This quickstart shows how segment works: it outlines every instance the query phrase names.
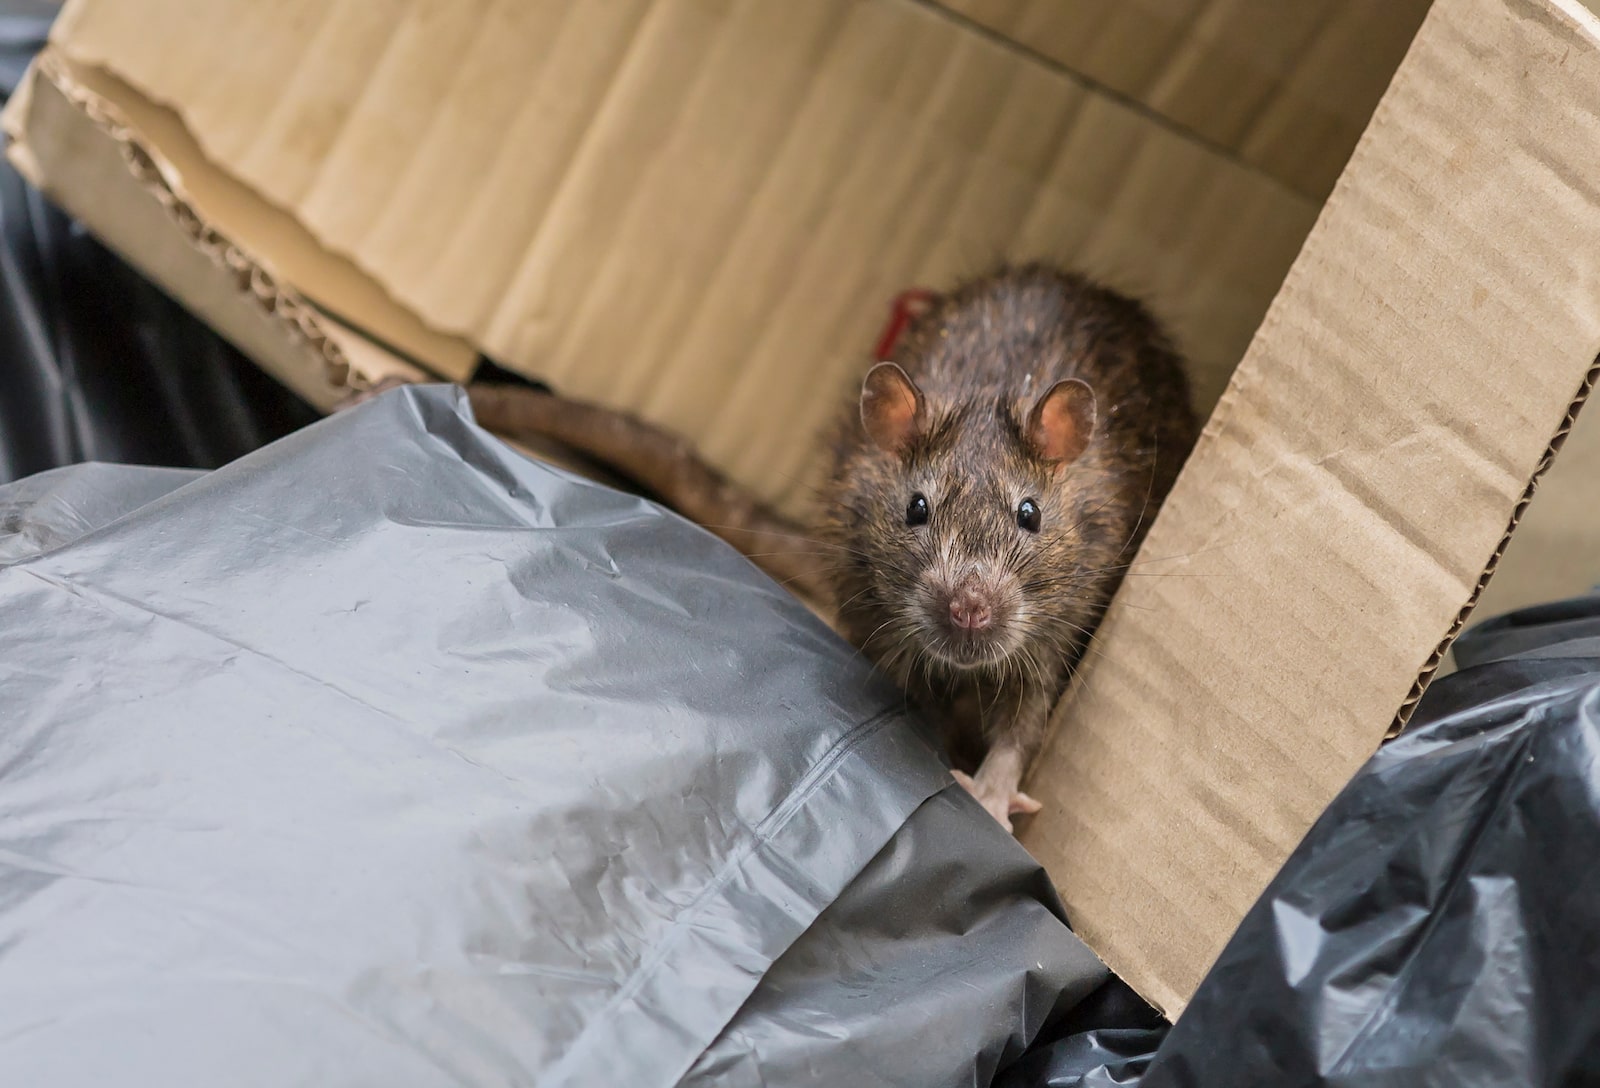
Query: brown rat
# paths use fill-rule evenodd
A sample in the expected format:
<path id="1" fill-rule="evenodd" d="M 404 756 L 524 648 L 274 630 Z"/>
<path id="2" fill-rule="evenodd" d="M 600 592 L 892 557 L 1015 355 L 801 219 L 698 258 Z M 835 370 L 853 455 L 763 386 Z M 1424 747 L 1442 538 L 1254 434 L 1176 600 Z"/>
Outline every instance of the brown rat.
<path id="1" fill-rule="evenodd" d="M 630 475 L 677 509 L 735 544 L 772 573 L 832 599 L 846 635 L 893 678 L 940 727 L 959 779 L 1008 830 L 1012 815 L 1038 809 L 1019 786 L 1045 735 L 1048 716 L 1195 438 L 1196 427 L 1181 361 L 1160 326 L 1140 304 L 1079 276 L 1040 264 L 1005 268 L 961 285 L 914 319 L 889 360 L 873 366 L 834 435 L 832 468 L 812 538 L 703 464 L 685 441 L 625 414 L 522 389 L 478 385 L 468 391 L 478 420 L 494 431 L 536 433 L 564 441 Z M 794 547 L 795 539 L 820 541 L 823 552 Z"/>
<path id="2" fill-rule="evenodd" d="M 1161 328 L 1140 304 L 1073 274 L 1036 264 L 1010 269 L 964 284 L 915 320 L 889 360 L 872 368 L 863 385 L 859 417 L 841 426 L 819 534 L 843 557 L 834 578 L 841 623 L 850 639 L 896 679 L 941 727 L 959 778 L 1005 827 L 1013 814 L 1038 809 L 1019 784 L 1044 739 L 1049 714 L 1195 438 L 1195 423 L 1182 364 Z"/>

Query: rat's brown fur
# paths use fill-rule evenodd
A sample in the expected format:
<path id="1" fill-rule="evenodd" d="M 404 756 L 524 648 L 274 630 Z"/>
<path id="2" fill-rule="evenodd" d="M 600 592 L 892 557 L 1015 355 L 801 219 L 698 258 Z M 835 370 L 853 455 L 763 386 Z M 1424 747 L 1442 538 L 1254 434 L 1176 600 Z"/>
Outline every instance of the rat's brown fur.
<path id="1" fill-rule="evenodd" d="M 1028 811 L 1029 801 L 1010 805 L 1010 795 L 1042 743 L 1050 707 L 1058 696 L 1193 443 L 1196 428 L 1182 366 L 1162 329 L 1141 305 L 1074 274 L 1030 264 L 971 281 L 945 297 L 911 326 L 894 357 L 924 396 L 926 418 L 903 452 L 886 452 L 863 440 L 861 424 L 847 418 L 839 430 L 820 535 L 846 557 L 834 588 L 846 633 L 943 725 L 952 759 L 963 772 L 977 769 L 976 792 L 994 810 Z M 973 564 L 1011 574 L 1003 602 L 1016 629 L 1008 653 L 972 667 L 941 658 L 935 582 Z M 1073 377 L 1091 386 L 1098 409 L 1093 435 L 1080 457 L 1059 469 L 1035 456 L 1023 432 L 1031 405 L 1058 381 Z M 1019 530 L 1015 510 L 1023 498 L 1034 498 L 1043 513 L 1037 535 Z M 907 526 L 906 504 L 916 492 L 926 496 L 932 512 L 926 525 Z M 991 775 L 978 765 L 987 753 Z"/>
<path id="2" fill-rule="evenodd" d="M 959 776 L 1002 824 L 1037 805 L 1019 791 L 1020 780 L 1043 741 L 1048 715 L 1193 443 L 1196 428 L 1181 362 L 1160 326 L 1141 305 L 1075 274 L 1035 264 L 1005 268 L 960 286 L 915 320 L 896 349 L 892 389 L 920 399 L 903 444 L 885 448 L 863 425 L 876 407 L 852 405 L 840 421 L 814 538 L 750 497 L 695 457 L 688 444 L 630 416 L 523 390 L 469 390 L 479 421 L 494 430 L 536 432 L 565 441 L 631 475 L 681 512 L 715 530 L 774 574 L 831 596 L 847 635 L 941 725 Z M 1079 444 L 1054 461 L 1042 454 L 1035 407 L 1056 382 L 1078 378 L 1094 393 Z M 994 618 L 977 637 L 948 620 L 963 592 L 975 593 Z M 1017 506 L 1026 497 L 1040 509 L 1037 533 L 1020 527 Z M 929 502 L 926 524 L 908 525 L 907 504 L 919 493 Z M 794 545 L 795 537 L 821 541 L 822 553 Z M 1071 438 L 1071 417 L 1046 415 Z"/>

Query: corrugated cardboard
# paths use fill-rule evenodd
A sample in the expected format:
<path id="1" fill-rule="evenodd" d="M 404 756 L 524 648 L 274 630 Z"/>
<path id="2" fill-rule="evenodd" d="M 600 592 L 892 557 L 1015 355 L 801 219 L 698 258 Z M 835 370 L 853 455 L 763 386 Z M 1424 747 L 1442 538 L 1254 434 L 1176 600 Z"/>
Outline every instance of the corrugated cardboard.
<path id="1" fill-rule="evenodd" d="M 1553 602 L 1600 588 L 1600 502 L 1595 501 L 1600 478 L 1600 411 L 1584 412 L 1528 508 L 1506 550 L 1493 581 L 1486 586 L 1475 614 L 1489 618 L 1517 608 Z"/>
<path id="2" fill-rule="evenodd" d="M 1105 622 L 1081 684 L 1058 711 L 1059 726 L 1030 789 L 1046 806 L 1024 838 L 1054 875 L 1078 929 L 1118 972 L 1169 1013 L 1178 1012 L 1241 917 L 1310 823 L 1410 705 L 1493 562 L 1592 373 L 1600 337 L 1600 189 L 1588 162 L 1600 136 L 1600 23 L 1574 2 L 1438 0 L 1218 407 Z"/>
<path id="3" fill-rule="evenodd" d="M 73 74 L 64 58 L 48 56 L 9 102 L 5 116 L 10 160 L 26 178 L 47 191 L 65 207 L 87 217 L 104 240 L 148 276 L 224 332 L 243 352 L 314 405 L 327 409 L 354 389 L 392 374 L 417 379 L 423 374 L 339 323 L 325 320 L 266 262 L 236 244 L 213 215 L 200 213 L 181 172 L 131 129 L 123 112 Z"/>
<path id="4" fill-rule="evenodd" d="M 1126 96 L 1320 202 L 1328 194 L 1429 6 L 1428 0 L 940 0 L 942 5 Z"/>
<path id="5" fill-rule="evenodd" d="M 1597 133 L 1596 27 L 1570 0 L 1440 0 L 1297 262 L 1320 203 L 1305 196 L 1345 155 L 1421 7 L 1417 2 L 1275 5 L 1268 19 L 1256 0 L 1046 4 L 897 0 L 620 0 L 605 4 L 471 0 L 207 0 L 72 0 L 40 65 L 5 115 L 12 159 L 59 201 L 285 379 L 328 400 L 340 371 L 416 362 L 441 375 L 466 376 L 477 353 L 692 435 L 718 468 L 797 511 L 816 462 L 813 433 L 859 376 L 890 297 L 911 284 L 939 285 L 1002 254 L 1072 262 L 1153 300 L 1197 361 L 1198 399 L 1208 406 L 1256 338 L 1114 607 L 1032 787 L 1048 804 L 1024 836 L 1055 875 L 1078 928 L 1141 993 L 1174 1014 L 1269 874 L 1348 775 L 1409 707 L 1486 575 L 1600 348 L 1600 315 L 1590 262 L 1600 224 L 1583 157 Z M 1094 42 L 1051 42 L 1040 14 L 1069 10 L 1103 28 Z M 1086 57 L 1124 58 L 1108 70 L 1069 72 Z"/>
<path id="6" fill-rule="evenodd" d="M 945 283 L 1004 254 L 1051 257 L 1084 266 L 1150 298 L 1177 329 L 1196 365 L 1197 396 L 1207 406 L 1220 391 L 1314 218 L 1316 204 L 1118 100 L 912 0 L 818 0 L 804 4 L 630 0 L 604 4 L 320 0 L 265 6 L 246 0 L 209 0 L 201 14 L 186 0 L 79 1 L 68 5 L 52 40 L 79 78 L 104 72 L 100 89 L 200 197 L 204 172 L 185 140 L 230 176 L 211 188 L 256 194 L 258 210 L 235 198 L 224 231 L 309 298 L 447 376 L 461 377 L 462 357 L 437 354 L 464 343 L 566 392 L 629 408 L 702 440 L 706 453 L 742 482 L 797 511 L 817 467 L 813 438 L 857 375 L 891 296 L 911 283 Z M 345 268 L 328 273 L 281 241 L 284 211 Z M 443 338 L 432 347 L 398 330 L 403 314 Z M 183 132 L 137 124 L 137 117 L 179 117 Z M 377 297 L 393 299 L 399 314 L 383 315 Z"/>

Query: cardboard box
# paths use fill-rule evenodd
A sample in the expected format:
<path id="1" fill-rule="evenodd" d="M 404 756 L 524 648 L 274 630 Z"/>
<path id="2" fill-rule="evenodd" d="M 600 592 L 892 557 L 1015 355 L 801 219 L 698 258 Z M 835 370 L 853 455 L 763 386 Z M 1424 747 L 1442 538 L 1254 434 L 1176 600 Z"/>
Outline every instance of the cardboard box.
<path id="1" fill-rule="evenodd" d="M 688 433 L 720 469 L 795 512 L 819 466 L 812 437 L 858 379 L 889 299 L 907 285 L 939 285 L 1002 254 L 1074 263 L 1154 302 L 1191 355 L 1208 428 L 1105 623 L 1031 786 L 1048 806 L 1024 831 L 1088 942 L 1153 1003 L 1176 1015 L 1251 901 L 1349 774 L 1408 713 L 1478 594 L 1589 385 L 1600 340 L 1600 195 L 1584 169 L 1600 120 L 1600 24 L 1574 0 L 1437 0 L 1368 125 L 1370 107 L 1422 12 L 1421 2 L 1260 7 L 1266 0 L 1048 4 L 896 0 L 625 0 L 604 4 L 470 0 L 207 0 L 71 0 L 44 55 L 4 115 L 12 159 L 26 175 L 270 370 L 320 405 L 388 370 L 467 379 L 481 357 Z M 1050 36 L 1049 12 L 1071 31 L 1098 10 L 1109 46 Z M 1363 126 L 1366 131 L 1325 204 L 1324 185 Z"/>

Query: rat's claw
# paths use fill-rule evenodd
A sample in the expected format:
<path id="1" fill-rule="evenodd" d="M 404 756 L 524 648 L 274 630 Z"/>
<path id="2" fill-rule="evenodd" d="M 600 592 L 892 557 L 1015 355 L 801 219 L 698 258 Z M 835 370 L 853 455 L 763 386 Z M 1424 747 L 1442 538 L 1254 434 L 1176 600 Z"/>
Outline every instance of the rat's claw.
<path id="1" fill-rule="evenodd" d="M 1009 812 L 1013 814 L 1034 814 L 1042 810 L 1043 806 L 1041 802 L 1024 793 L 1018 791 L 1011 794 Z"/>
<path id="2" fill-rule="evenodd" d="M 957 770 L 951 770 L 952 777 L 979 801 L 1004 829 L 1010 832 L 1014 830 L 1010 817 L 1015 814 L 1032 814 L 1042 810 L 1042 804 L 1035 799 L 1019 791 L 988 788 L 979 784 L 969 775 Z"/>

